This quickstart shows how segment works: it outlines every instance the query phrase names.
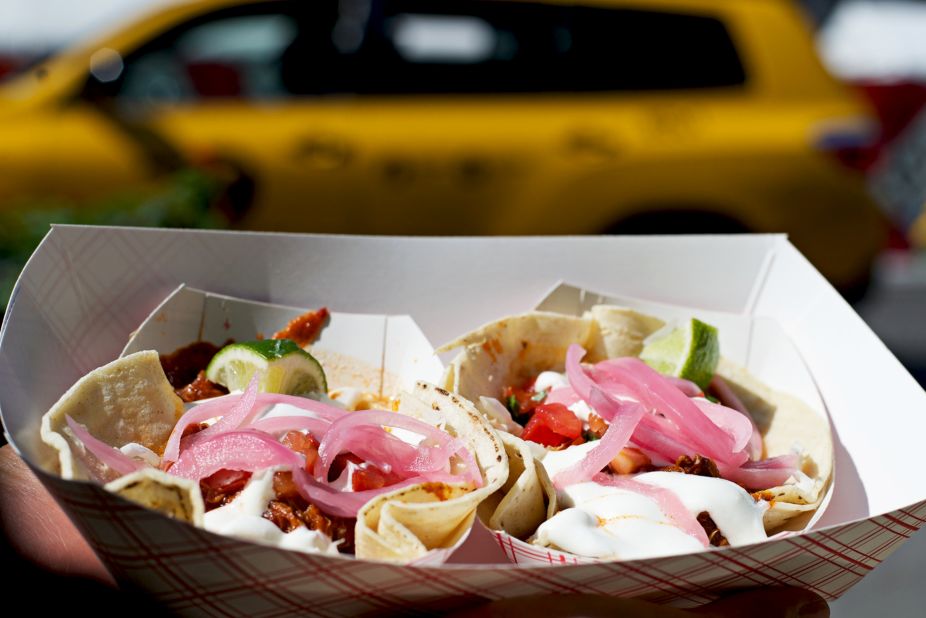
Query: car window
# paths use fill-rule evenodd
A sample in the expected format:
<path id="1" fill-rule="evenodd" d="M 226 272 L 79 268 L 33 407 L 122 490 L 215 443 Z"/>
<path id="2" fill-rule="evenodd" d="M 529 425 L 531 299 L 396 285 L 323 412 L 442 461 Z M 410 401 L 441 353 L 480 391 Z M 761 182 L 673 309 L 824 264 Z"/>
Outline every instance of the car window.
<path id="1" fill-rule="evenodd" d="M 277 97 L 286 94 L 280 66 L 284 52 L 297 36 L 298 26 L 293 16 L 282 14 L 258 14 L 220 17 L 187 28 L 134 55 L 126 63 L 118 97 L 132 101 L 161 102 L 177 102 L 206 98 L 230 98 L 257 99 Z"/>
<path id="2" fill-rule="evenodd" d="M 379 65 L 377 74 L 388 75 L 390 80 L 357 84 L 357 89 L 383 93 L 474 92 L 564 92 L 654 90 L 730 87 L 745 84 L 744 69 L 731 36 L 722 21 L 715 17 L 671 12 L 554 5 L 538 3 L 474 0 L 449 0 L 438 3 L 420 0 L 384 0 L 378 23 L 372 23 L 369 60 Z"/>
<path id="3" fill-rule="evenodd" d="M 120 69 L 116 95 L 130 108 L 140 102 L 174 102 L 218 98 L 269 99 L 294 96 L 513 93 L 636 91 L 736 87 L 747 80 L 733 40 L 721 19 L 705 15 L 501 0 L 302 0 L 244 5 L 203 16 L 158 37 L 127 57 Z"/>

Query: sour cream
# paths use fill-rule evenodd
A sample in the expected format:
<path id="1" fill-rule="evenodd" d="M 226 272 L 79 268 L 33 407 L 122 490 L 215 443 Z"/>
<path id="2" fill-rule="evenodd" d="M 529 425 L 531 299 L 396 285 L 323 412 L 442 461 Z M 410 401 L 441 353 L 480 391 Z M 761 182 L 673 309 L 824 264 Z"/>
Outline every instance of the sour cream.
<path id="1" fill-rule="evenodd" d="M 541 462 L 551 480 L 560 472 L 574 465 L 585 458 L 590 451 L 600 444 L 598 441 L 590 441 L 578 445 L 570 446 L 561 450 L 545 450 L 542 455 Z"/>
<path id="2" fill-rule="evenodd" d="M 534 388 L 535 392 L 547 391 L 548 393 L 553 390 L 560 388 L 567 388 L 571 386 L 565 373 L 561 373 L 550 371 L 544 371 L 535 379 Z M 586 402 L 580 399 L 568 407 L 580 420 L 587 424 L 589 415 L 592 411 Z"/>
<path id="3" fill-rule="evenodd" d="M 568 377 L 565 374 L 551 371 L 544 371 L 539 374 L 535 380 L 534 385 L 534 391 L 537 392 L 554 390 L 558 388 L 562 388 L 569 387 Z"/>
<path id="4" fill-rule="evenodd" d="M 245 487 L 235 499 L 223 506 L 206 513 L 204 517 L 204 527 L 209 531 L 250 541 L 308 553 L 338 554 L 337 545 L 326 535 L 320 532 L 301 527 L 286 534 L 270 521 L 262 517 L 274 495 L 272 484 L 274 469 L 267 469 L 252 476 Z"/>
<path id="5" fill-rule="evenodd" d="M 698 551 L 704 549 L 699 542 L 672 523 L 653 500 L 634 492 L 587 482 L 570 486 L 563 491 L 563 501 L 567 507 L 539 526 L 533 541 L 536 544 L 554 547 L 580 555 L 596 558 L 633 559 L 666 556 Z"/>
<path id="6" fill-rule="evenodd" d="M 763 523 L 763 517 L 770 504 L 764 501 L 757 501 L 741 487 L 730 481 L 724 479 L 670 472 L 648 472 L 635 476 L 634 480 L 667 489 L 675 493 L 689 512 L 695 517 L 702 512 L 707 512 L 718 528 L 731 545 L 742 545 L 767 539 Z"/>
<path id="7" fill-rule="evenodd" d="M 559 502 L 565 508 L 539 527 L 533 542 L 540 545 L 556 547 L 579 555 L 600 558 L 632 559 L 673 555 L 703 550 L 699 542 L 676 526 L 652 498 L 628 490 L 587 482 L 573 485 L 557 492 Z M 667 489 L 675 493 L 693 518 L 706 511 L 731 545 L 740 545 L 766 540 L 763 516 L 769 505 L 765 501 L 756 502 L 742 487 L 723 479 L 696 476 L 673 472 L 652 472 L 634 476 L 634 480 Z M 585 456 L 581 445 L 548 453 L 541 463 L 551 476 Z"/>
<path id="8" fill-rule="evenodd" d="M 134 459 L 142 461 L 152 467 L 156 468 L 160 466 L 160 457 L 155 453 L 143 445 L 131 442 L 126 444 L 119 449 L 122 453 Z"/>

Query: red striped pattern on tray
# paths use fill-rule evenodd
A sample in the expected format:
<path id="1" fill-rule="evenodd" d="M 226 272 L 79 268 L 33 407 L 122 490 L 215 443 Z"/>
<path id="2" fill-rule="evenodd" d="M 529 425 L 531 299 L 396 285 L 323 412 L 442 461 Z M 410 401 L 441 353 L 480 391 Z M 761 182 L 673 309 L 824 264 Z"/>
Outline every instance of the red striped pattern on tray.
<path id="1" fill-rule="evenodd" d="M 480 601 L 540 593 L 587 593 L 641 598 L 652 602 L 685 607 L 707 603 L 729 589 L 782 584 L 804 587 L 832 600 L 848 590 L 926 522 L 926 502 L 874 518 L 755 545 L 677 557 L 623 562 L 597 562 L 533 546 L 503 534 L 494 535 L 511 564 L 428 566 L 397 566 L 287 551 L 214 535 L 133 505 L 94 485 L 65 481 L 36 470 L 43 482 L 69 513 L 116 578 L 125 585 L 142 588 L 167 610 L 181 614 L 259 618 L 304 614 L 335 617 L 380 613 L 401 608 L 403 612 L 427 614 L 472 605 Z"/>

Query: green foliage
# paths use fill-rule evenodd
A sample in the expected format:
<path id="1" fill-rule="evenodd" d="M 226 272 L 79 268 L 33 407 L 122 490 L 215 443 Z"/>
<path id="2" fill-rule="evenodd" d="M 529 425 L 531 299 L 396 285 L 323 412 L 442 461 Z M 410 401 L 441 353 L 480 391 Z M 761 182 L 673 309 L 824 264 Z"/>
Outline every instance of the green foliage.
<path id="1" fill-rule="evenodd" d="M 157 187 L 150 190 L 118 194 L 88 203 L 56 199 L 43 199 L 22 201 L 0 211 L 0 312 L 5 312 L 6 304 L 16 280 L 26 261 L 53 224 L 75 224 L 150 227 L 219 228 L 228 226 L 225 219 L 213 206 L 223 186 L 216 179 L 198 170 L 184 169 L 173 174 Z"/>

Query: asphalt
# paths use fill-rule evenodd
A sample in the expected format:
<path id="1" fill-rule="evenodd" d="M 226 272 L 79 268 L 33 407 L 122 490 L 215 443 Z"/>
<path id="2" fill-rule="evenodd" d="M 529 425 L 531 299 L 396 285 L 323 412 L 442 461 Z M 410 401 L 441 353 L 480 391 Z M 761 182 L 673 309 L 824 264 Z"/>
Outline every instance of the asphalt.
<path id="1" fill-rule="evenodd" d="M 918 381 L 926 389 L 926 251 L 918 252 L 898 251 L 883 254 L 876 265 L 872 284 L 867 294 L 854 305 L 855 310 Z"/>

